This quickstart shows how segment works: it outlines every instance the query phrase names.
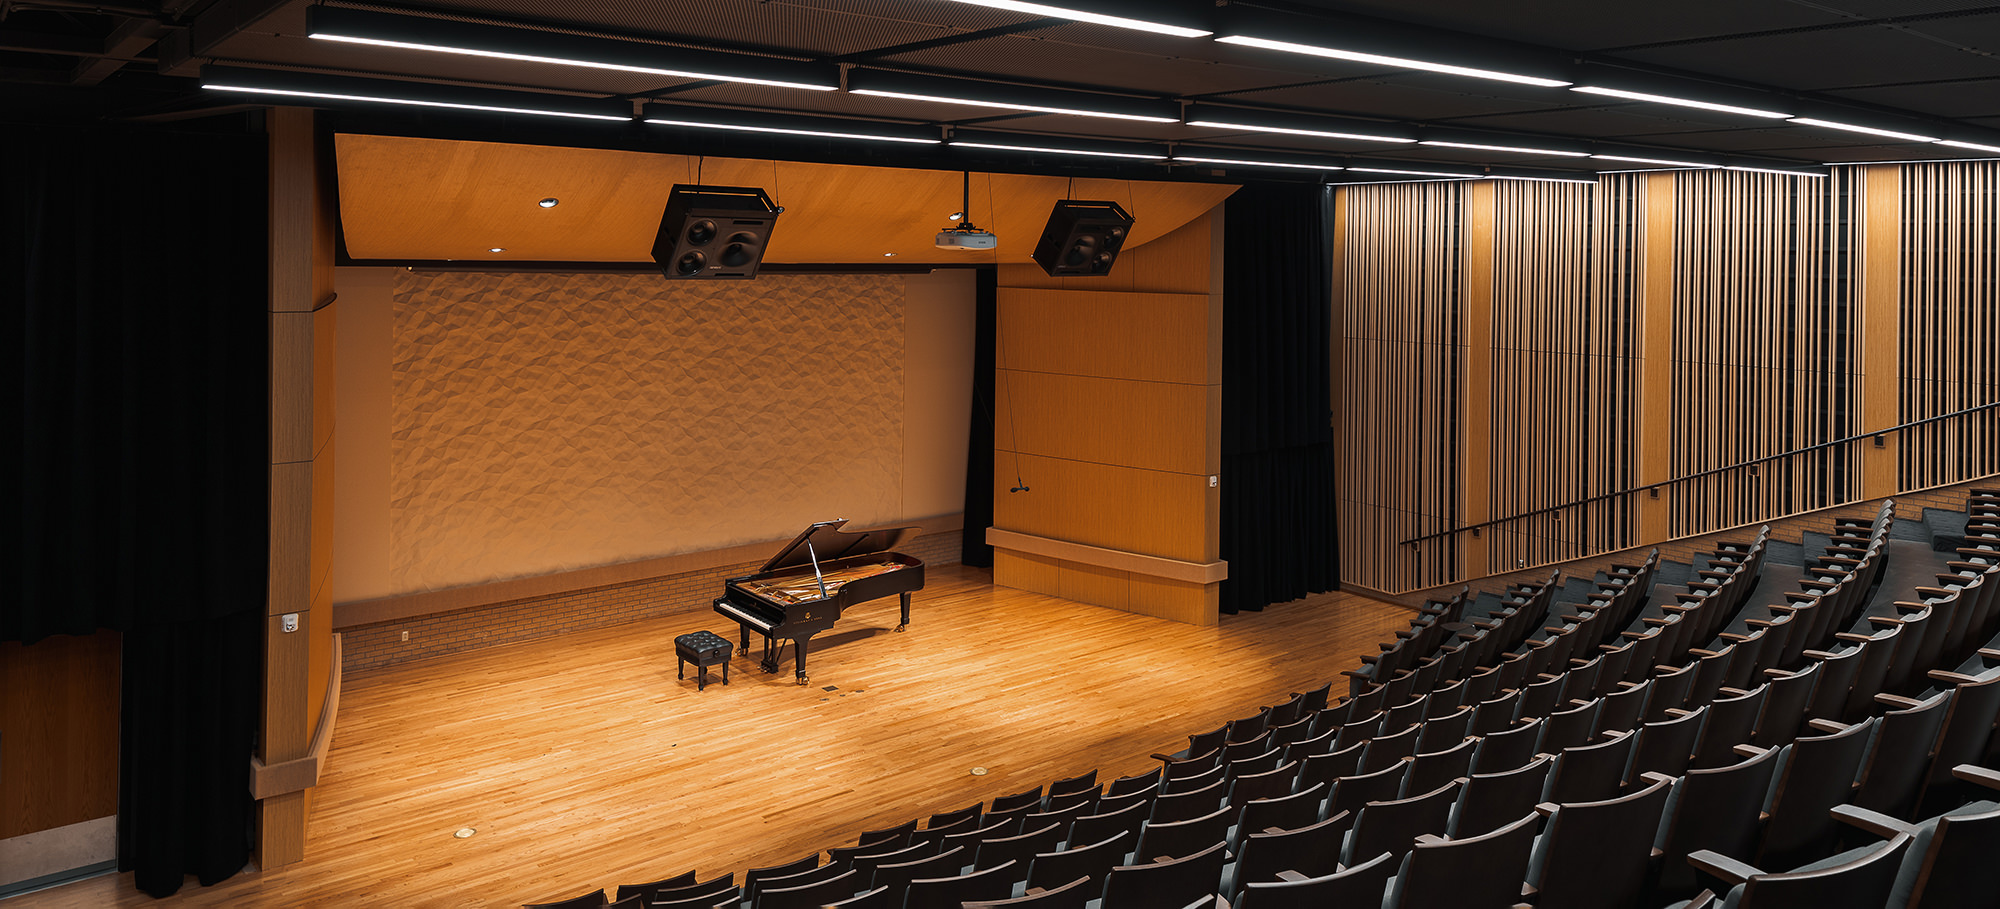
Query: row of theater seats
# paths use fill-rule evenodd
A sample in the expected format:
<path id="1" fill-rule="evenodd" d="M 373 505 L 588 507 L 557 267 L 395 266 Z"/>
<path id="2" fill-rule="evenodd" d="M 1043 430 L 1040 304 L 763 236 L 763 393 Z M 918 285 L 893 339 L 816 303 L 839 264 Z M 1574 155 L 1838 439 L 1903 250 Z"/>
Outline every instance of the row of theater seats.
<path id="1" fill-rule="evenodd" d="M 1465 620 L 1470 591 L 1432 605 L 1350 681 L 1350 696 L 1329 705 L 1329 685 L 1196 736 L 1153 772 L 1099 784 L 1093 773 L 883 831 L 788 864 L 698 882 L 693 875 L 620 888 L 615 906 L 787 909 L 794 907 L 1248 907 L 1379 905 L 1387 909 L 1814 905 L 1906 909 L 1999 905 L 2000 807 L 1971 793 L 2000 786 L 1993 731 L 2000 705 L 2000 652 L 1979 646 L 2000 633 L 2000 499 L 1980 493 L 1969 503 L 1968 546 L 1938 572 L 1936 585 L 1870 595 L 1888 556 L 1893 503 L 1870 522 L 1841 522 L 1783 602 L 1748 608 L 1769 543 L 1768 530 L 1710 553 L 1683 593 L 1647 609 L 1658 556 L 1607 571 L 1581 604 L 1553 604 L 1560 578 L 1509 589 L 1485 619 Z M 604 906 L 602 892 L 548 906 Z"/>

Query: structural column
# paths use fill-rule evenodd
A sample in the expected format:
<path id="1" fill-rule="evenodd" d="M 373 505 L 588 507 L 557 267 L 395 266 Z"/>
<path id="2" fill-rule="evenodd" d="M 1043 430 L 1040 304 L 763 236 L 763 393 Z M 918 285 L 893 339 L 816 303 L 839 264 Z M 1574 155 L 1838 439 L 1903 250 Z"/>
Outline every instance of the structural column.
<path id="1" fill-rule="evenodd" d="M 250 775 L 252 792 L 258 800 L 257 853 L 259 867 L 270 869 L 303 859 L 309 788 L 316 782 L 318 767 L 313 738 L 330 723 L 331 593 L 327 585 L 331 556 L 335 310 L 332 289 L 332 229 L 319 167 L 312 110 L 275 108 L 267 114 L 270 143 L 269 304 L 269 571 L 260 736 Z"/>

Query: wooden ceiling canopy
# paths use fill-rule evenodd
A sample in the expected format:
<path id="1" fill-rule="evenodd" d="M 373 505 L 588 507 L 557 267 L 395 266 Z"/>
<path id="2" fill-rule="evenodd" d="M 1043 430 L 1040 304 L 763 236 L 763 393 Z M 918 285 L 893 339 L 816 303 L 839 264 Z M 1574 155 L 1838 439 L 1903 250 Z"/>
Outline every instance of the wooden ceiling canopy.
<path id="1" fill-rule="evenodd" d="M 977 173 L 970 174 L 971 221 L 1000 237 L 997 251 L 939 250 L 933 238 L 961 208 L 963 176 L 959 172 L 710 157 L 340 133 L 335 140 L 342 228 L 348 254 L 355 260 L 646 263 L 671 186 L 684 183 L 762 187 L 784 208 L 765 256 L 766 263 L 872 265 L 1028 263 L 1055 201 L 1066 198 L 1115 200 L 1136 218 L 1129 248 L 1169 233 L 1218 205 L 1235 186 Z M 560 201 L 551 208 L 538 204 L 549 197 Z"/>

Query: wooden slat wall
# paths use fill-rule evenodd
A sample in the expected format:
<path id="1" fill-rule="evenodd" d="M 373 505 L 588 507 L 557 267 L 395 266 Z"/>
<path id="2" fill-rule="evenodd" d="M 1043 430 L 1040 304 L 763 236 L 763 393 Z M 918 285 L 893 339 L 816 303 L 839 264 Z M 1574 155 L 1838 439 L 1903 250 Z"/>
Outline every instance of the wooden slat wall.
<path id="1" fill-rule="evenodd" d="M 1900 275 L 1899 423 L 1920 420 L 2000 400 L 2000 238 L 2000 162 L 1902 165 L 1902 255 Z M 1899 478 L 1903 489 L 1950 484 L 2000 472 L 2000 414 L 1990 411 L 1975 417 L 1944 421 L 1904 431 L 1900 439 Z"/>
<path id="2" fill-rule="evenodd" d="M 1440 584 L 1457 574 L 1456 542 L 1448 538 L 1406 546 L 1400 541 L 1450 528 L 1459 521 L 1458 483 L 1460 376 L 1464 355 L 1460 337 L 1466 206 L 1470 189 L 1462 184 L 1395 184 L 1344 188 L 1336 233 L 1343 237 L 1339 292 L 1343 300 L 1341 364 L 1344 450 L 1341 477 L 1341 550 L 1343 583 L 1383 590 L 1403 590 Z"/>
<path id="3" fill-rule="evenodd" d="M 1676 194 L 1672 475 L 1678 478 L 1844 437 L 1858 428 L 1855 368 L 1852 219 L 1841 220 L 1859 172 L 1845 168 L 1829 180 L 1714 171 L 1679 174 Z M 1844 446 L 1786 460 L 1750 466 L 1675 484 L 1670 504 L 1669 535 L 1690 535 L 1850 501 L 1857 493 L 1858 477 L 1850 447 Z"/>
<path id="4" fill-rule="evenodd" d="M 1565 560 L 1631 545 L 1635 524 L 1633 504 L 1625 495 L 1561 509 L 1570 502 L 1629 489 L 1634 481 L 1633 420 L 1640 279 L 1642 177 L 1628 175 L 1605 178 L 1598 186 L 1533 182 L 1502 182 L 1496 187 L 1491 449 L 1489 514 L 1496 518 L 1554 508 L 1486 530 L 1488 557 L 1482 574 Z"/>

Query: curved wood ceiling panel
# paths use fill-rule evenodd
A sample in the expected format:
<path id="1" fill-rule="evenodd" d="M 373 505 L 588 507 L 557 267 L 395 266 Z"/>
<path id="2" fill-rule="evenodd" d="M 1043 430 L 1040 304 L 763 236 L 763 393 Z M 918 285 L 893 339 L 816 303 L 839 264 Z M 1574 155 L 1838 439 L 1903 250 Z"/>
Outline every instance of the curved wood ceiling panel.
<path id="1" fill-rule="evenodd" d="M 970 187 L 972 221 L 1000 236 L 999 250 L 970 252 L 937 249 L 933 237 L 962 206 L 960 172 L 722 158 L 351 134 L 336 135 L 341 221 L 348 253 L 354 259 L 399 261 L 442 260 L 646 262 L 671 186 L 681 183 L 763 187 L 784 209 L 764 258 L 771 263 L 856 264 L 1026 263 L 1056 201 L 1065 198 L 1115 200 L 1135 216 L 1131 247 L 1175 230 L 1220 203 L 1235 186 L 973 173 Z M 561 200 L 553 209 L 537 205 L 544 197 Z"/>

